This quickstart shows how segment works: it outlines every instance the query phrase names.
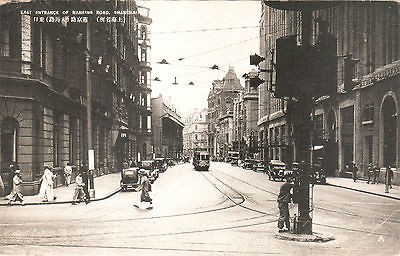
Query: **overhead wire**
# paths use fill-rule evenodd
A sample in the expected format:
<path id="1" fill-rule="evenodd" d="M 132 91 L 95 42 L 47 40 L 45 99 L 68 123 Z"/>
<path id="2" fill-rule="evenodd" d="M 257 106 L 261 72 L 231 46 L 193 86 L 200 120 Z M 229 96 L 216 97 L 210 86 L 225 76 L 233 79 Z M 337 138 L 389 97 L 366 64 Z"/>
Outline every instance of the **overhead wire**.
<path id="1" fill-rule="evenodd" d="M 261 27 L 258 25 L 256 26 L 246 26 L 236 27 L 218 28 L 212 28 L 200 29 L 182 30 L 173 31 L 157 32 L 151 32 L 151 35 L 171 34 L 182 33 L 201 32 L 216 31 L 227 30 L 246 29 L 250 28 L 254 28 Z M 150 33 L 149 31 L 148 33 Z"/>

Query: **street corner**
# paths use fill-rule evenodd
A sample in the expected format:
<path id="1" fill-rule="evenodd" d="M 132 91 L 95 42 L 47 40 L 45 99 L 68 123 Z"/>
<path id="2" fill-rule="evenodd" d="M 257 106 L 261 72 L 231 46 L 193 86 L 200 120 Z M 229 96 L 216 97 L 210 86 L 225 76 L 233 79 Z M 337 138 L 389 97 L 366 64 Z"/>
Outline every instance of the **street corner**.
<path id="1" fill-rule="evenodd" d="M 336 239 L 335 238 L 334 236 L 330 234 L 323 234 L 315 232 L 311 234 L 299 234 L 293 233 L 289 231 L 281 232 L 283 231 L 276 230 L 274 234 L 274 237 L 281 240 L 285 240 L 301 242 L 328 242 Z"/>

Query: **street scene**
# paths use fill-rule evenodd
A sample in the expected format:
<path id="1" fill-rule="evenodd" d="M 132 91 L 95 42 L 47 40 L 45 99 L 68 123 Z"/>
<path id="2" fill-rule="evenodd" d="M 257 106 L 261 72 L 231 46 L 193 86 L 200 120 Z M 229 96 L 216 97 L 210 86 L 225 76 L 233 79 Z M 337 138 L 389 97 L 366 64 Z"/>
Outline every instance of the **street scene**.
<path id="1" fill-rule="evenodd" d="M 108 198 L 86 204 L 70 205 L 73 189 L 59 188 L 54 192 L 64 202 L 59 204 L 41 204 L 37 198 L 26 198 L 34 205 L 16 206 L 1 206 L 1 255 L 8 255 L 170 255 L 398 255 L 400 248 L 397 242 L 400 228 L 398 221 L 400 213 L 399 209 L 400 189 L 396 185 L 391 194 L 395 199 L 384 197 L 383 184 L 372 185 L 362 181 L 355 185 L 342 178 L 327 179 L 329 184 L 352 188 L 359 191 L 327 185 L 316 185 L 313 189 L 313 231 L 322 235 L 334 236 L 334 240 L 327 242 L 299 242 L 274 238 L 277 231 L 277 218 L 279 214 L 276 200 L 281 182 L 269 181 L 266 174 L 245 169 L 225 163 L 212 162 L 209 171 L 195 171 L 191 163 L 183 163 L 168 168 L 152 185 L 152 195 L 154 207 L 152 210 L 134 208 L 132 204 L 139 204 L 141 194 L 132 190 L 117 193 Z M 119 187 L 120 174 L 110 174 L 95 179 L 99 194 L 99 198 L 106 197 Z M 290 208 L 291 215 L 296 214 L 296 209 Z"/>
<path id="2" fill-rule="evenodd" d="M 400 255 L 400 170 L 400 125 L 398 120 L 400 91 L 400 3 L 396 1 L 166 1 L 130 0 L 103 1 L 31 0 L 0 0 L 0 255 L 326 255 Z"/>

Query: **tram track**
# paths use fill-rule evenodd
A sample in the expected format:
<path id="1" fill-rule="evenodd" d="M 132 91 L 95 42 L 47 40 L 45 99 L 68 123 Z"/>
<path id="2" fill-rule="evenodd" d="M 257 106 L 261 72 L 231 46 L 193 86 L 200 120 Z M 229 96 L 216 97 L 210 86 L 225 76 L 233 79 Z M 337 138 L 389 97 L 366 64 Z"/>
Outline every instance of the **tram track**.
<path id="1" fill-rule="evenodd" d="M 384 217 L 378 215 L 374 216 L 371 216 L 371 213 L 359 214 L 361 213 L 354 213 L 346 211 L 326 208 L 327 207 L 315 206 L 314 204 L 313 209 L 326 211 L 328 212 L 346 215 L 357 218 L 361 218 L 373 221 L 378 219 L 383 219 Z M 240 182 L 246 184 L 263 192 L 277 196 L 277 193 L 275 193 L 253 184 L 249 182 L 238 178 L 232 175 L 217 170 L 213 170 L 213 172 L 216 172 Z M 357 232 L 361 232 L 362 233 L 367 231 L 360 229 L 350 229 L 346 227 L 342 227 L 338 226 L 328 225 L 320 223 L 313 222 L 313 224 L 330 228 Z M 398 221 L 394 220 L 386 220 L 386 222 L 397 224 L 399 223 Z M 371 193 L 365 193 L 374 196 L 380 196 L 379 194 Z M 389 236 L 387 234 L 377 233 L 377 234 L 385 236 Z M 329 202 L 325 202 L 323 203 L 329 204 Z M 346 189 L 346 186 L 341 188 Z M 361 192 L 363 191 L 359 191 L 357 192 Z M 350 189 L 353 190 L 355 189 Z"/>

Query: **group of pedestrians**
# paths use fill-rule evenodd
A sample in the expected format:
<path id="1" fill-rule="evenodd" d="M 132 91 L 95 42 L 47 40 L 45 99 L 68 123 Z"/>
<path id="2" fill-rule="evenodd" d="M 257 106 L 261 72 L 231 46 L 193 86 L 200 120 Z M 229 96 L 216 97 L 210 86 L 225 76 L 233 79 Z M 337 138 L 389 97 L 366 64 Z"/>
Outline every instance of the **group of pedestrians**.
<path id="1" fill-rule="evenodd" d="M 368 171 L 367 176 L 368 180 L 367 183 L 370 184 L 379 184 L 379 180 L 380 170 L 376 164 L 373 164 L 371 161 L 368 166 Z"/>
<path id="2" fill-rule="evenodd" d="M 6 194 L 5 199 L 8 200 L 8 204 L 19 202 L 22 205 L 24 205 L 24 197 L 22 193 L 22 173 L 17 163 L 11 162 L 9 168 L 8 191 L 5 187 L 2 179 L 0 175 L 0 189 L 1 194 Z M 43 173 L 40 179 L 40 187 L 38 196 L 42 202 L 52 202 L 58 198 L 54 193 L 55 180 L 58 176 L 53 171 L 53 167 L 45 166 L 43 170 Z M 73 196 L 73 204 L 75 204 L 82 201 L 88 203 L 90 198 L 88 187 L 88 175 L 84 163 L 81 169 L 75 179 L 76 187 Z M 63 170 L 65 186 L 69 186 L 71 183 L 73 169 L 73 165 L 68 162 Z"/>

